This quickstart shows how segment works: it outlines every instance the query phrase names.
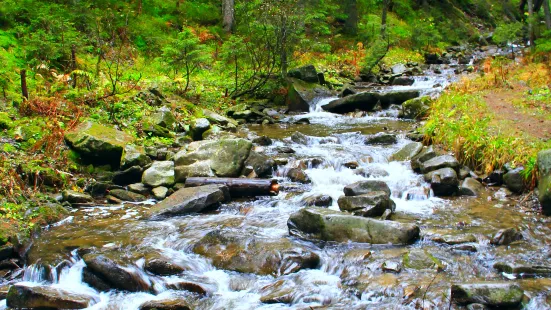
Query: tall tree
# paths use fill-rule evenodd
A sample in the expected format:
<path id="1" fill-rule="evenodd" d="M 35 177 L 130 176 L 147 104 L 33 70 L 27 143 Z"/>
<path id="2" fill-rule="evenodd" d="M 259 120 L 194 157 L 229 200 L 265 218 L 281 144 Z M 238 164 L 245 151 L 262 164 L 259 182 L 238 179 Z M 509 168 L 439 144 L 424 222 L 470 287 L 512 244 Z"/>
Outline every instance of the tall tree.
<path id="1" fill-rule="evenodd" d="M 530 45 L 533 50 L 535 42 L 534 15 L 534 5 L 533 0 L 527 0 L 529 16 L 528 19 L 528 23 L 529 35 Z"/>
<path id="2" fill-rule="evenodd" d="M 229 33 L 233 32 L 234 25 L 235 19 L 234 21 L 235 15 L 235 4 L 234 0 L 222 0 L 223 26 L 224 30 Z"/>
<path id="3" fill-rule="evenodd" d="M 391 0 L 383 0 L 382 16 L 381 21 L 381 36 L 385 37 L 386 36 L 387 20 L 387 14 Z"/>
<path id="4" fill-rule="evenodd" d="M 346 0 L 345 7 L 345 12 L 347 16 L 347 18 L 345 22 L 345 32 L 348 34 L 352 35 L 356 35 L 357 33 L 357 29 L 359 16 L 358 15 L 358 9 L 357 0 Z"/>
<path id="5" fill-rule="evenodd" d="M 543 5 L 544 12 L 545 16 L 546 28 L 547 30 L 551 30 L 551 12 L 550 7 L 549 0 L 544 0 Z"/>

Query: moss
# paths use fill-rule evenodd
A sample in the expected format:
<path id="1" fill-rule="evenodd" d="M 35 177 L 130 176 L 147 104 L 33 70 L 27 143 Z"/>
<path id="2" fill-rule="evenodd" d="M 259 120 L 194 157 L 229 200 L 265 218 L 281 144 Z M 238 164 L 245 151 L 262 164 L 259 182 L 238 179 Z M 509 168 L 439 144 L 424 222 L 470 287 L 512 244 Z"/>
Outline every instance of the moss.
<path id="1" fill-rule="evenodd" d="M 0 129 L 11 129 L 12 125 L 13 122 L 9 116 L 9 114 L 5 112 L 0 112 Z"/>

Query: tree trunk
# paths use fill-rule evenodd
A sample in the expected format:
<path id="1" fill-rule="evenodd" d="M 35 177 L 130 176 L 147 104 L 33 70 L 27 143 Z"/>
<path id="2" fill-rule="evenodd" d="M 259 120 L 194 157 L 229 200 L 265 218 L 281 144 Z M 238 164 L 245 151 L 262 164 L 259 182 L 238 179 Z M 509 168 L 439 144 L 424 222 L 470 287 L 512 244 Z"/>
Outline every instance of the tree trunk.
<path id="1" fill-rule="evenodd" d="M 534 19 L 534 6 L 533 1 L 535 0 L 527 0 L 529 16 L 528 19 L 529 39 L 531 50 L 534 50 L 535 45 L 535 38 Z"/>
<path id="2" fill-rule="evenodd" d="M 243 197 L 266 196 L 276 196 L 279 192 L 279 186 L 277 180 L 261 179 L 228 178 L 212 178 L 192 177 L 185 180 L 185 187 L 194 187 L 212 184 L 218 184 L 227 186 L 232 197 Z"/>
<path id="3" fill-rule="evenodd" d="M 281 74 L 282 78 L 286 78 L 288 69 L 288 61 L 287 40 L 287 34 L 288 36 L 286 22 L 287 21 L 283 20 L 281 28 L 280 50 L 280 56 Z"/>
<path id="4" fill-rule="evenodd" d="M 390 1 L 391 0 L 383 0 L 382 16 L 381 21 L 381 36 L 385 37 L 386 36 L 387 18 L 387 13 Z"/>
<path id="5" fill-rule="evenodd" d="M 357 0 L 347 0 L 345 6 L 346 4 L 345 12 L 347 16 L 347 18 L 345 22 L 345 33 L 349 34 L 350 35 L 356 35 L 357 33 L 358 19 L 358 13 Z"/>
<path id="6" fill-rule="evenodd" d="M 232 33 L 234 26 L 234 15 L 235 13 L 234 0 L 222 0 L 223 2 L 222 6 L 223 18 L 223 26 L 224 30 L 228 33 Z"/>
<path id="7" fill-rule="evenodd" d="M 551 30 L 551 12 L 550 7 L 549 0 L 544 0 L 543 5 L 545 17 L 546 27 L 547 30 Z"/>
<path id="8" fill-rule="evenodd" d="M 20 72 L 21 83 L 21 87 L 22 95 L 25 100 L 28 100 L 29 98 L 28 90 L 27 86 L 26 75 L 26 69 L 22 69 Z"/>
<path id="9" fill-rule="evenodd" d="M 73 44 L 71 47 L 71 71 L 73 71 L 77 69 L 76 56 L 76 46 Z M 75 88 L 76 88 L 77 82 L 77 78 L 76 74 L 72 74 L 72 87 Z"/>

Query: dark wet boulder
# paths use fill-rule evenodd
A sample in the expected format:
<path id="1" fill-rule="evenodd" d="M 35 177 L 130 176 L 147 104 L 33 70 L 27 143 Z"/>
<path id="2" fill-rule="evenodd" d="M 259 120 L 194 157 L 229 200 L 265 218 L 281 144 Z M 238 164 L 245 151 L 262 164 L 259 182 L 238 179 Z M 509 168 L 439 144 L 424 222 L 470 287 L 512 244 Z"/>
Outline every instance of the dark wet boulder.
<path id="1" fill-rule="evenodd" d="M 307 197 L 303 199 L 304 206 L 328 207 L 332 205 L 333 200 L 331 196 L 327 195 L 317 195 L 313 196 Z"/>
<path id="2" fill-rule="evenodd" d="M 366 137 L 365 144 L 368 145 L 391 145 L 397 143 L 397 139 L 396 135 L 392 134 L 383 133 L 380 133 L 372 135 Z"/>
<path id="3" fill-rule="evenodd" d="M 153 274 L 163 276 L 167 276 L 180 274 L 186 270 L 185 268 L 177 264 L 173 263 L 170 259 L 155 255 L 153 257 L 147 258 L 144 267 L 145 270 Z"/>
<path id="4" fill-rule="evenodd" d="M 506 229 L 502 229 L 497 232 L 492 238 L 490 242 L 491 244 L 496 245 L 508 245 L 523 238 L 521 233 L 515 228 L 508 228 Z"/>
<path id="5" fill-rule="evenodd" d="M 477 283 L 475 284 L 454 284 L 451 288 L 451 298 L 453 302 L 464 305 L 467 304 L 477 303 L 492 307 L 518 307 L 523 299 L 524 292 L 517 283 Z"/>
<path id="6" fill-rule="evenodd" d="M 465 178 L 461 185 L 459 189 L 459 195 L 464 196 L 475 196 L 473 197 L 479 196 L 482 191 L 485 187 L 479 182 L 473 178 Z"/>
<path id="7" fill-rule="evenodd" d="M 411 166 L 413 171 L 419 173 L 421 172 L 421 164 L 425 162 L 438 156 L 434 149 L 432 145 L 431 146 L 425 147 L 422 149 L 420 153 L 414 156 L 411 160 Z"/>
<path id="8" fill-rule="evenodd" d="M 124 146 L 134 143 L 134 138 L 123 132 L 110 127 L 105 126 L 92 122 L 84 122 L 65 135 L 65 140 L 71 148 L 77 152 L 84 158 L 98 164 L 111 164 L 119 166 Z"/>
<path id="9" fill-rule="evenodd" d="M 114 288 L 108 283 L 97 275 L 85 267 L 82 271 L 82 281 L 91 287 L 100 292 L 107 292 Z"/>
<path id="10" fill-rule="evenodd" d="M 396 77 L 392 79 L 391 80 L 391 85 L 396 86 L 410 86 L 414 84 L 415 82 L 415 80 L 413 78 L 409 77 Z"/>
<path id="11" fill-rule="evenodd" d="M 310 83 L 319 83 L 319 79 L 318 74 L 315 67 L 312 64 L 300 67 L 289 70 L 287 75 L 292 78 L 294 78 Z"/>
<path id="12" fill-rule="evenodd" d="M 301 80 L 293 78 L 288 78 L 288 93 L 286 101 L 289 112 L 309 112 L 310 108 L 309 103 L 317 98 L 326 97 L 330 95 L 330 91 L 326 88 L 322 86 L 317 83 L 311 83 L 305 82 Z"/>
<path id="13" fill-rule="evenodd" d="M 145 217 L 150 220 L 159 220 L 168 217 L 196 213 L 215 207 L 222 202 L 229 200 L 229 192 L 227 186 L 215 185 L 207 185 L 188 188 L 183 188 L 177 191 L 173 194 L 147 211 Z"/>
<path id="14" fill-rule="evenodd" d="M 411 142 L 413 143 L 409 143 L 397 152 L 391 156 L 391 160 L 398 161 L 403 161 L 410 160 L 415 156 L 420 153 L 423 149 L 423 147 L 422 143 L 418 142 Z"/>
<path id="15" fill-rule="evenodd" d="M 121 159 L 121 169 L 127 169 L 134 166 L 145 167 L 151 163 L 151 159 L 146 153 L 144 148 L 130 144 L 124 147 Z"/>
<path id="16" fill-rule="evenodd" d="M 395 203 L 390 198 L 385 191 L 374 191 L 367 194 L 356 196 L 343 196 L 338 199 L 338 204 L 341 211 L 349 212 L 359 216 L 370 217 L 378 217 L 384 214 L 386 210 L 394 211 L 395 207 Z"/>
<path id="17" fill-rule="evenodd" d="M 460 234 L 456 235 L 448 235 L 432 237 L 431 240 L 438 243 L 444 243 L 450 245 L 455 245 L 467 243 L 473 243 L 477 242 L 477 240 L 475 236 L 471 234 Z"/>
<path id="18" fill-rule="evenodd" d="M 74 293 L 63 289 L 40 285 L 34 286 L 28 286 L 24 284 L 14 284 L 9 290 L 7 296 L 6 304 L 9 308 L 18 309 L 74 309 L 82 309 L 90 307 L 98 301 L 88 295 Z"/>
<path id="19" fill-rule="evenodd" d="M 435 196 L 440 196 L 438 197 L 446 196 L 450 196 L 458 192 L 459 186 L 459 180 L 456 171 L 450 168 L 443 168 L 438 170 L 432 171 L 424 175 L 425 180 L 430 183 Z"/>
<path id="20" fill-rule="evenodd" d="M 450 168 L 457 171 L 460 165 L 456 158 L 450 155 L 444 155 L 438 156 L 433 158 L 426 161 L 421 164 L 421 172 L 425 174 L 439 169 L 446 168 Z"/>
<path id="21" fill-rule="evenodd" d="M 348 85 L 349 86 L 345 86 L 341 91 L 341 93 L 340 97 L 344 98 L 345 97 L 350 96 L 348 95 L 353 95 L 357 93 L 352 87 Z"/>
<path id="22" fill-rule="evenodd" d="M 353 94 L 340 99 L 334 100 L 327 104 L 322 106 L 323 110 L 330 112 L 343 114 L 344 113 L 353 112 L 357 110 L 372 112 L 379 101 L 380 95 L 377 93 L 365 92 L 363 93 Z"/>
<path id="23" fill-rule="evenodd" d="M 375 180 L 367 180 L 365 181 L 359 181 L 344 187 L 344 192 L 345 196 L 357 196 L 367 194 L 371 192 L 380 191 L 384 192 L 389 197 L 391 193 L 389 186 L 383 181 Z"/>
<path id="24" fill-rule="evenodd" d="M 168 288 L 172 290 L 185 291 L 191 292 L 203 296 L 207 296 L 211 295 L 216 289 L 210 285 L 207 285 L 193 281 L 182 280 L 182 281 L 173 282 L 167 285 L 167 289 Z"/>
<path id="25" fill-rule="evenodd" d="M 539 193 L 538 197 L 542 208 L 542 213 L 545 215 L 551 215 L 551 149 L 547 149 L 538 153 L 537 160 L 539 176 L 538 183 L 538 189 Z"/>
<path id="26" fill-rule="evenodd" d="M 503 177 L 505 173 L 505 171 L 500 169 L 490 172 L 483 180 L 483 182 L 489 185 L 494 186 L 501 186 L 503 183 Z"/>
<path id="27" fill-rule="evenodd" d="M 240 232 L 236 232 L 226 229 L 211 231 L 193 246 L 193 252 L 211 259 L 214 265 L 218 268 L 245 273 L 252 273 L 260 275 L 271 275 L 276 276 L 293 273 L 303 269 L 316 268 L 320 261 L 319 256 L 311 250 L 296 244 L 285 238 L 275 240 L 253 236 Z"/>
<path id="28" fill-rule="evenodd" d="M 493 265 L 493 268 L 500 272 L 514 275 L 516 277 L 522 278 L 545 277 L 551 277 L 551 266 L 547 266 L 524 264 L 520 263 L 506 262 L 498 262 Z"/>
<path id="29" fill-rule="evenodd" d="M 301 169 L 299 168 L 290 168 L 286 175 L 292 182 L 296 182 L 306 184 L 311 183 L 311 181 L 307 174 Z"/>
<path id="30" fill-rule="evenodd" d="M 272 139 L 266 136 L 261 136 L 252 140 L 253 143 L 262 146 L 267 146 L 272 145 L 273 142 Z"/>
<path id="31" fill-rule="evenodd" d="M 506 185 L 508 189 L 515 193 L 522 193 L 525 189 L 526 188 L 525 183 L 525 179 L 523 175 L 524 169 L 523 167 L 518 167 L 508 171 L 507 173 L 503 175 L 503 181 L 505 185 Z"/>
<path id="32" fill-rule="evenodd" d="M 420 120 L 426 117 L 430 107 L 431 102 L 431 98 L 428 96 L 424 96 L 422 97 L 416 98 L 405 101 L 402 105 L 401 111 L 399 112 L 398 117 L 400 118 L 416 120 Z"/>
<path id="33" fill-rule="evenodd" d="M 271 177 L 273 170 L 276 166 L 275 161 L 267 156 L 263 154 L 253 151 L 251 151 L 247 159 L 244 163 L 244 167 L 252 167 L 253 171 L 255 172 L 256 176 L 262 178 Z"/>
<path id="34" fill-rule="evenodd" d="M 172 186 L 175 182 L 175 173 L 174 162 L 170 161 L 157 161 L 152 164 L 148 169 L 143 172 L 142 179 L 142 183 L 146 185 L 151 187 L 168 186 Z"/>
<path id="35" fill-rule="evenodd" d="M 400 105 L 409 100 L 416 98 L 420 96 L 420 92 L 417 90 L 407 90 L 403 91 L 392 91 L 380 94 L 379 99 L 380 103 L 383 108 L 387 108 L 391 105 Z"/>
<path id="36" fill-rule="evenodd" d="M 309 139 L 310 138 L 306 135 L 302 133 L 298 132 L 294 132 L 291 136 L 290 139 L 295 143 L 304 145 L 308 145 Z"/>
<path id="37" fill-rule="evenodd" d="M 188 177 L 214 176 L 223 177 L 238 177 L 243 170 L 245 162 L 249 156 L 252 146 L 250 141 L 243 139 L 223 139 L 219 140 L 202 141 L 190 143 L 187 147 L 176 154 L 174 159 L 175 165 L 175 174 L 177 182 L 183 182 Z"/>
<path id="38" fill-rule="evenodd" d="M 205 118 L 198 118 L 193 120 L 190 126 L 190 130 L 189 133 L 192 138 L 194 141 L 198 141 L 202 140 L 203 135 L 206 131 L 210 129 L 211 125 L 209 121 Z"/>
<path id="39" fill-rule="evenodd" d="M 190 310 L 194 308 L 189 302 L 182 298 L 177 298 L 173 299 L 168 299 L 149 301 L 144 303 L 140 305 L 139 310 Z"/>
<path id="40" fill-rule="evenodd" d="M 291 215 L 288 221 L 288 225 L 290 234 L 297 237 L 308 240 L 347 242 L 351 241 L 354 242 L 378 244 L 410 244 L 419 238 L 420 230 L 418 226 L 410 224 L 406 224 L 390 221 L 383 221 L 351 215 L 341 212 L 322 208 L 310 207 L 301 209 L 301 210 Z"/>
<path id="41" fill-rule="evenodd" d="M 93 199 L 89 194 L 85 193 L 83 193 L 71 190 L 66 190 L 62 192 L 63 201 L 66 201 L 72 204 L 77 203 L 89 203 L 93 201 Z"/>
<path id="42" fill-rule="evenodd" d="M 121 189 L 114 189 L 109 191 L 109 194 L 123 201 L 132 202 L 141 202 L 147 200 L 147 198 L 143 195 L 134 192 L 128 191 Z"/>
<path id="43" fill-rule="evenodd" d="M 107 256 L 100 254 L 87 254 L 83 256 L 83 258 L 88 270 L 113 288 L 133 292 L 146 292 L 150 291 L 151 287 L 149 282 L 142 279 L 137 268 L 130 266 L 122 266 Z"/>
<path id="44" fill-rule="evenodd" d="M 141 181 L 143 171 L 142 167 L 138 166 L 134 166 L 126 169 L 122 171 L 118 171 L 113 174 L 113 182 L 114 184 L 123 186 L 139 182 Z"/>

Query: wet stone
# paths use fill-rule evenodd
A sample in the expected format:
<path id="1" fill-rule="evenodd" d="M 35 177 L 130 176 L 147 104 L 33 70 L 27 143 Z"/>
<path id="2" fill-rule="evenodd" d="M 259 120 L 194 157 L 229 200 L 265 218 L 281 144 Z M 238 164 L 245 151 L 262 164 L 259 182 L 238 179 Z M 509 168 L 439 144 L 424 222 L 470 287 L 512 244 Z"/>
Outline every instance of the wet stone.
<path id="1" fill-rule="evenodd" d="M 451 297 L 453 301 L 459 304 L 467 304 L 478 303 L 486 306 L 497 307 L 516 307 L 521 303 L 524 293 L 522 289 L 517 284 L 511 283 L 480 283 L 476 284 L 454 284 L 451 288 Z"/>
<path id="2" fill-rule="evenodd" d="M 144 184 L 142 183 L 133 183 L 135 184 L 131 184 L 128 186 L 128 190 L 142 195 L 148 195 L 151 189 Z"/>
<path id="3" fill-rule="evenodd" d="M 166 300 L 161 300 L 149 301 L 142 304 L 139 308 L 141 310 L 190 310 L 194 308 L 186 300 L 182 299 L 164 299 Z"/>
<path id="4" fill-rule="evenodd" d="M 432 269 L 441 270 L 446 269 L 442 262 L 435 257 L 431 254 L 425 249 L 412 249 L 404 256 L 403 261 L 404 266 L 408 268 L 420 270 L 425 269 Z"/>
<path id="5" fill-rule="evenodd" d="M 71 190 L 66 190 L 62 192 L 63 200 L 68 202 L 72 204 L 75 203 L 88 203 L 93 201 L 93 198 L 88 194 L 75 191 Z"/>
<path id="6" fill-rule="evenodd" d="M 522 239 L 522 235 L 517 229 L 513 228 L 508 228 L 506 229 L 502 229 L 497 232 L 492 238 L 490 243 L 494 245 L 508 245 L 515 241 L 521 240 Z"/>
<path id="7" fill-rule="evenodd" d="M 384 191 L 377 191 L 357 196 L 343 196 L 338 199 L 338 204 L 341 211 L 351 212 L 355 215 L 367 217 L 379 217 L 388 209 L 392 211 L 395 209 L 395 204 Z"/>
<path id="8" fill-rule="evenodd" d="M 410 143 L 405 146 L 400 150 L 391 156 L 391 160 L 400 161 L 404 161 L 409 160 L 411 159 L 422 151 L 423 147 L 422 143 L 416 142 L 412 142 L 414 143 Z"/>
<path id="9" fill-rule="evenodd" d="M 482 191 L 483 191 L 484 187 L 481 183 L 476 180 L 472 178 L 466 177 L 468 178 L 465 178 L 461 185 L 459 189 L 459 195 L 464 196 L 479 196 Z"/>
<path id="10" fill-rule="evenodd" d="M 150 284 L 144 281 L 140 276 L 136 270 L 134 270 L 128 266 L 120 266 L 113 260 L 102 254 L 87 254 L 82 258 L 86 264 L 89 271 L 113 288 L 134 292 L 146 292 L 150 291 Z"/>
<path id="11" fill-rule="evenodd" d="M 273 142 L 272 139 L 266 136 L 261 136 L 252 140 L 253 143 L 259 145 L 263 146 L 267 146 L 272 145 Z"/>
<path id="12" fill-rule="evenodd" d="M 478 250 L 475 245 L 469 244 L 459 244 L 452 246 L 451 250 L 458 251 L 469 252 L 473 253 L 478 251 Z"/>
<path id="13" fill-rule="evenodd" d="M 114 189 L 109 191 L 110 195 L 123 201 L 134 202 L 141 202 L 146 200 L 148 199 L 144 196 L 140 194 L 124 190 L 118 189 Z"/>
<path id="14" fill-rule="evenodd" d="M 431 238 L 432 241 L 439 243 L 444 243 L 450 245 L 454 245 L 466 243 L 473 243 L 477 242 L 477 240 L 475 236 L 471 234 L 462 234 L 460 235 L 447 235 L 435 237 Z"/>
<path id="15" fill-rule="evenodd" d="M 122 186 L 139 182 L 140 181 L 142 176 L 143 170 L 140 166 L 132 166 L 134 167 L 130 167 L 123 171 L 118 171 L 114 173 L 113 177 L 113 181 L 116 185 L 120 185 Z"/>
<path id="16" fill-rule="evenodd" d="M 307 206 L 328 207 L 332 205 L 333 200 L 331 196 L 327 195 L 315 195 L 317 196 L 306 197 L 303 201 L 306 206 Z"/>
<path id="17" fill-rule="evenodd" d="M 289 147 L 285 146 L 281 147 L 277 147 L 276 150 L 279 153 L 288 154 L 292 154 L 296 153 L 296 151 Z"/>
<path id="18" fill-rule="evenodd" d="M 6 305 L 11 308 L 22 309 L 50 308 L 59 309 L 82 309 L 87 308 L 97 302 L 92 296 L 70 292 L 62 289 L 39 285 L 37 286 L 27 286 L 23 284 L 15 284 L 9 290 L 7 296 Z"/>
<path id="19" fill-rule="evenodd" d="M 167 285 L 168 288 L 173 290 L 186 291 L 191 292 L 202 296 L 206 296 L 210 295 L 213 290 L 213 289 L 203 284 L 191 281 L 176 281 L 178 282 L 174 282 Z"/>
<path id="20" fill-rule="evenodd" d="M 523 176 L 524 168 L 522 167 L 518 167 L 516 168 L 508 171 L 503 177 L 504 184 L 506 185 L 508 189 L 515 193 L 521 193 L 524 191 L 525 187 L 525 181 Z"/>
<path id="21" fill-rule="evenodd" d="M 383 191 L 386 195 L 390 196 L 391 192 L 390 189 L 386 183 L 382 181 L 372 180 L 368 180 L 366 181 L 361 181 L 345 186 L 344 191 L 345 196 L 357 196 L 367 194 L 371 192 L 379 191 Z"/>
<path id="22" fill-rule="evenodd" d="M 158 200 L 162 200 L 165 198 L 166 198 L 168 192 L 168 188 L 161 186 L 162 187 L 157 187 L 152 190 L 152 193 L 155 199 Z"/>
<path id="23" fill-rule="evenodd" d="M 381 133 L 366 137 L 365 145 L 389 145 L 397 143 L 397 139 L 395 135 L 391 134 Z"/>
<path id="24" fill-rule="evenodd" d="M 385 261 L 382 266 L 382 270 L 386 272 L 400 273 L 402 268 L 401 264 L 397 262 L 389 261 Z"/>
<path id="25" fill-rule="evenodd" d="M 309 139 L 309 137 L 299 132 L 296 132 L 292 134 L 290 138 L 291 140 L 292 141 L 298 144 L 307 145 L 308 145 Z"/>
<path id="26" fill-rule="evenodd" d="M 187 269 L 179 265 L 173 263 L 166 258 L 158 257 L 160 258 L 155 258 L 146 260 L 144 267 L 145 270 L 153 274 L 164 276 L 176 275 L 181 273 Z"/>
<path id="27" fill-rule="evenodd" d="M 444 168 L 450 168 L 456 171 L 459 167 L 459 163 L 456 158 L 450 155 L 443 155 L 441 156 L 435 157 L 426 161 L 421 163 L 421 172 L 426 173 Z"/>
<path id="28" fill-rule="evenodd" d="M 551 277 L 551 266 L 541 266 L 535 265 L 514 263 L 508 262 L 498 262 L 493 266 L 497 271 L 505 273 L 515 275 L 513 276 L 523 278 L 544 277 Z"/>
<path id="29" fill-rule="evenodd" d="M 302 170 L 298 168 L 290 168 L 287 174 L 287 177 L 293 182 L 297 182 L 306 184 L 311 183 L 311 181 L 307 174 Z"/>
<path id="30" fill-rule="evenodd" d="M 438 170 L 432 171 L 424 175 L 425 180 L 430 183 L 435 196 L 450 196 L 454 194 L 458 191 L 459 187 L 459 181 L 456 173 L 454 169 L 448 168 L 443 168 Z"/>

